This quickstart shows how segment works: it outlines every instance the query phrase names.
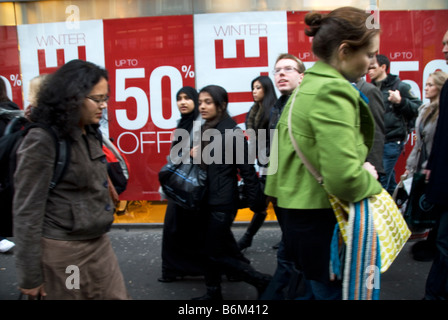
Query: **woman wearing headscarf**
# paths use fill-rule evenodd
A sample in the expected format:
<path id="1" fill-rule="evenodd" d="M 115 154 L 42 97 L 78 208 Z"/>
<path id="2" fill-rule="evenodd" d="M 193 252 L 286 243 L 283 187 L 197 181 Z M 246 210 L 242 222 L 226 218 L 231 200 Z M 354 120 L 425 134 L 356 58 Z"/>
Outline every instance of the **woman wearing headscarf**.
<path id="1" fill-rule="evenodd" d="M 179 206 L 173 201 L 169 199 L 165 215 L 163 231 L 162 246 L 162 275 L 158 280 L 161 282 L 168 282 L 175 281 L 178 277 L 189 276 L 203 275 L 204 258 L 200 252 L 201 239 L 199 230 L 201 221 L 200 216 L 197 212 L 189 211 Z M 198 93 L 194 88 L 187 86 L 180 89 L 176 94 L 177 104 L 181 117 L 175 131 L 171 149 L 173 153 L 173 146 L 182 147 L 181 150 L 189 150 L 193 148 L 193 140 L 194 128 L 200 131 L 201 120 L 198 107 Z M 190 155 L 176 154 L 181 157 Z M 190 139 L 185 140 L 180 137 L 187 137 Z"/>

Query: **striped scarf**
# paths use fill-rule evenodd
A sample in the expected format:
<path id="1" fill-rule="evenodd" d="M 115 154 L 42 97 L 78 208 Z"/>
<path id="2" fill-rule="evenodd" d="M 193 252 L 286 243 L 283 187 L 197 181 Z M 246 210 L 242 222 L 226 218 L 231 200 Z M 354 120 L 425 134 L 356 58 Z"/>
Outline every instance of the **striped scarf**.
<path id="1" fill-rule="evenodd" d="M 381 259 L 378 234 L 376 233 L 373 218 L 373 213 L 371 210 L 368 198 L 361 201 L 350 205 L 350 212 L 348 215 L 348 224 L 346 228 L 347 240 L 344 247 L 338 223 L 336 226 L 331 246 L 331 256 L 330 271 L 332 278 L 336 277 L 340 278 L 343 273 L 343 300 L 379 300 Z M 343 269 L 341 269 L 342 263 L 343 260 Z"/>

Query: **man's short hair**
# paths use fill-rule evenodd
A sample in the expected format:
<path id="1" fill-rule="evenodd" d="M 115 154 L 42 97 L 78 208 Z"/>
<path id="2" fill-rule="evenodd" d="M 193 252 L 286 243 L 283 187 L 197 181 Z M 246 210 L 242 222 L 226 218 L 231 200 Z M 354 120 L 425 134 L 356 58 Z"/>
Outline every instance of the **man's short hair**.
<path id="1" fill-rule="evenodd" d="M 300 73 L 304 73 L 306 69 L 305 65 L 304 64 L 300 59 L 293 55 L 288 53 L 283 53 L 279 55 L 275 63 L 276 64 L 277 64 L 279 60 L 286 59 L 290 59 L 296 61 L 298 65 L 298 72 Z"/>
<path id="2" fill-rule="evenodd" d="M 376 59 L 377 61 L 379 66 L 386 65 L 386 72 L 388 72 L 389 71 L 390 63 L 389 59 L 384 55 L 378 54 L 376 55 Z"/>

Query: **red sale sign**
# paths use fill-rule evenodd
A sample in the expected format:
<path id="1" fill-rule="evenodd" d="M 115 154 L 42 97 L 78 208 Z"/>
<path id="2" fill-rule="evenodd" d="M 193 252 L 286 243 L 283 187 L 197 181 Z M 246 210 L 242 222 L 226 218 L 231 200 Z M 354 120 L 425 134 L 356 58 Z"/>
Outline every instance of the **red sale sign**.
<path id="1" fill-rule="evenodd" d="M 193 37 L 193 16 L 165 16 L 161 17 L 104 20 L 104 35 L 105 63 L 110 75 L 110 86 L 111 96 L 108 105 L 109 135 L 129 161 L 131 174 L 127 190 L 120 196 L 124 199 L 160 200 L 158 172 L 166 162 L 166 157 L 169 153 L 171 134 L 180 118 L 176 100 L 176 93 L 183 86 L 195 86 L 194 46 Z"/>
<path id="2" fill-rule="evenodd" d="M 13 26 L 0 26 L 0 79 L 3 80 L 6 86 L 7 96 L 20 107 L 22 108 L 22 81 L 20 69 L 18 45 L 17 29 Z"/>

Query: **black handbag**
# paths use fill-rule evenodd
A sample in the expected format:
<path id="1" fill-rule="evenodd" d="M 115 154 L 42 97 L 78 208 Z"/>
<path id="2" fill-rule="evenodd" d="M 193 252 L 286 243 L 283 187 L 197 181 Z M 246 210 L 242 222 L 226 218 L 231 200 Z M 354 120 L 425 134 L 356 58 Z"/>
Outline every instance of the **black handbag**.
<path id="1" fill-rule="evenodd" d="M 410 193 L 404 217 L 409 227 L 413 229 L 420 228 L 433 228 L 437 220 L 438 214 L 436 210 L 434 210 L 434 205 L 426 199 L 426 186 L 425 175 L 417 172 L 413 174 L 413 179 Z"/>
<path id="2" fill-rule="evenodd" d="M 159 181 L 163 191 L 167 197 L 183 208 L 191 211 L 195 211 L 199 209 L 206 191 L 206 186 L 207 174 L 205 170 L 201 168 L 199 164 L 185 163 L 174 164 L 169 158 L 167 163 L 159 172 Z"/>

